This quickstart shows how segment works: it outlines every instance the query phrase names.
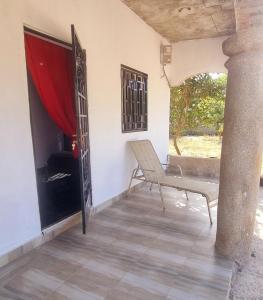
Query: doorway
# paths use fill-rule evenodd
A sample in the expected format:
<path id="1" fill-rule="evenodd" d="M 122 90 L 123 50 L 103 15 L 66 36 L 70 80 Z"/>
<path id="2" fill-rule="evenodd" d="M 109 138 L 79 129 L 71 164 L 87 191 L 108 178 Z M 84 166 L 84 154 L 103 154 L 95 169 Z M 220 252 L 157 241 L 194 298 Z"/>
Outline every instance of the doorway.
<path id="1" fill-rule="evenodd" d="M 24 26 L 24 31 L 28 80 L 29 102 L 36 175 L 41 225 L 42 230 L 82 210 L 83 233 L 85 233 L 87 221 L 92 204 L 89 135 L 86 80 L 86 56 L 84 51 L 81 47 L 73 25 L 72 26 L 72 44 L 60 40 Z"/>

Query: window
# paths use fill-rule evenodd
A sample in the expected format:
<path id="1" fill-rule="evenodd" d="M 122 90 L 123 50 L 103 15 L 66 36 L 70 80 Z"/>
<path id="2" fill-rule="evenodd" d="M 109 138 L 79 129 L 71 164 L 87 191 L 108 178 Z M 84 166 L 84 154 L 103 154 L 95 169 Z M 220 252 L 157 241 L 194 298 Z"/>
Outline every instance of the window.
<path id="1" fill-rule="evenodd" d="M 130 68 L 123 65 L 121 65 L 121 74 L 122 96 L 122 132 L 145 131 L 147 130 L 147 85 L 148 75 L 139 71 Z"/>

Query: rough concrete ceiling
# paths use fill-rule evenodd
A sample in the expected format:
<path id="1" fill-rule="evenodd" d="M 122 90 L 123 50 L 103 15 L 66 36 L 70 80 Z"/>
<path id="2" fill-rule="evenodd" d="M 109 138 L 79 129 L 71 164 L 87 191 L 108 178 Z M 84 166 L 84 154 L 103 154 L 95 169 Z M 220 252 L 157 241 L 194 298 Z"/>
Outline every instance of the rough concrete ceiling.
<path id="1" fill-rule="evenodd" d="M 236 4 L 235 11 L 236 9 L 237 30 L 240 30 L 248 27 L 249 26 L 262 26 L 263 24 L 263 0 L 240 0 L 236 2 Z"/>
<path id="2" fill-rule="evenodd" d="M 183 40 L 207 38 L 232 34 L 235 30 L 235 17 L 233 0 L 120 0 L 123 2 L 155 30 L 172 42 L 175 42 Z"/>

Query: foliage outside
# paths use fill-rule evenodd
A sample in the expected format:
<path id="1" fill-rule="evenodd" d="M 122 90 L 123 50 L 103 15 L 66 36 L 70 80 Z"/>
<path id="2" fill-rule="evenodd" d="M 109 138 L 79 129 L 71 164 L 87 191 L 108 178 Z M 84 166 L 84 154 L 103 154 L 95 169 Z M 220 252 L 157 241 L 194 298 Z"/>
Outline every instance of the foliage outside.
<path id="1" fill-rule="evenodd" d="M 202 129 L 210 129 L 218 135 L 222 135 L 223 129 L 226 86 L 227 76 L 224 74 L 220 74 L 214 78 L 213 74 L 202 73 L 185 80 L 180 86 L 171 88 L 170 117 L 170 135 L 173 135 L 174 144 L 177 154 L 181 155 L 181 152 L 177 144 L 177 139 L 189 131 L 198 129 L 202 131 Z"/>

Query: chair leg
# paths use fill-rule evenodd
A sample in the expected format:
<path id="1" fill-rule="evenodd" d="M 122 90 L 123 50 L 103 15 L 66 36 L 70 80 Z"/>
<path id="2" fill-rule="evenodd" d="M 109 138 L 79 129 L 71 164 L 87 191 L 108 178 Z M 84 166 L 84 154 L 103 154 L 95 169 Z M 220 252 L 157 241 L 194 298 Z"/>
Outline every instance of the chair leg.
<path id="1" fill-rule="evenodd" d="M 129 184 L 128 190 L 126 194 L 127 195 L 130 193 L 132 181 L 135 175 L 135 173 L 137 169 L 134 169 L 132 173 L 132 174 Z"/>
<path id="2" fill-rule="evenodd" d="M 206 199 L 208 211 L 210 222 L 211 225 L 213 225 L 213 223 L 210 209 L 208 198 L 206 196 Z"/>
<path id="3" fill-rule="evenodd" d="M 185 196 L 186 194 L 187 201 L 189 201 L 188 194 L 186 190 L 185 191 Z"/>
<path id="4" fill-rule="evenodd" d="M 162 190 L 160 183 L 158 181 L 158 187 L 161 199 L 163 208 L 163 211 L 165 211 L 165 206 L 163 197 Z"/>

